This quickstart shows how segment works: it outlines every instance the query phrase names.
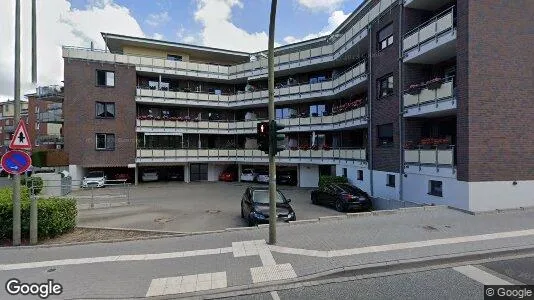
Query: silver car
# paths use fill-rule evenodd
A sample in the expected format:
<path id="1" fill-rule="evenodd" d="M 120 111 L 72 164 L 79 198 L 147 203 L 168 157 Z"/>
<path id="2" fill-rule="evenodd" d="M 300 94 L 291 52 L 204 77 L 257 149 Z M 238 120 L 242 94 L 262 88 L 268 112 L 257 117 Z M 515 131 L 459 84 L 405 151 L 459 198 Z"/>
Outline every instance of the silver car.
<path id="1" fill-rule="evenodd" d="M 105 186 L 105 182 L 107 178 L 104 173 L 103 171 L 91 171 L 83 178 L 82 183 L 82 188 L 86 188 L 93 187 L 100 188 Z"/>

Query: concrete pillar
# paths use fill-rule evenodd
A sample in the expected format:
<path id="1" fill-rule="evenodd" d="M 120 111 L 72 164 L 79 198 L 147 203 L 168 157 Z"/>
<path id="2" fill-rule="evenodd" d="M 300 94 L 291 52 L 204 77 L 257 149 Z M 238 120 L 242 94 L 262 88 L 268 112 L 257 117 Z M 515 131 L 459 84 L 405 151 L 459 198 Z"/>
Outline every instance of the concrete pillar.
<path id="1" fill-rule="evenodd" d="M 190 181 L 190 164 L 188 163 L 184 165 L 184 181 L 185 183 L 189 183 Z"/>
<path id="2" fill-rule="evenodd" d="M 136 186 L 138 185 L 139 177 L 138 165 L 136 164 L 135 168 L 134 169 L 134 185 Z"/>
<path id="3" fill-rule="evenodd" d="M 240 164 L 238 164 L 238 175 L 237 173 L 238 182 L 242 182 L 241 181 L 242 165 Z"/>

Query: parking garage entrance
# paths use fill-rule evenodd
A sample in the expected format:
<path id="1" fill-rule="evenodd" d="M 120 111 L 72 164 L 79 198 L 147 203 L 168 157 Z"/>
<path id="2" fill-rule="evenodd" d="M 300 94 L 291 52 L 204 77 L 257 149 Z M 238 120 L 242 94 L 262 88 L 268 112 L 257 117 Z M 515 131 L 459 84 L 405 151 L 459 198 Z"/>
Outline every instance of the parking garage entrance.
<path id="1" fill-rule="evenodd" d="M 207 181 L 208 179 L 208 164 L 191 164 L 190 167 L 190 181 Z"/>

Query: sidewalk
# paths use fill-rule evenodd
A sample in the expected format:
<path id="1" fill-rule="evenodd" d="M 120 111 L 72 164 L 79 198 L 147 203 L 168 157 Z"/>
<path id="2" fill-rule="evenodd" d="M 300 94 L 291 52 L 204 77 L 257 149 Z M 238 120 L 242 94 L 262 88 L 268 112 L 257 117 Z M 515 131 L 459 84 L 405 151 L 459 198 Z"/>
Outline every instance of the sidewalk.
<path id="1" fill-rule="evenodd" d="M 480 251 L 494 251 L 506 249 L 534 248 L 534 210 L 478 215 L 471 215 L 442 207 L 430 207 L 378 213 L 378 215 L 364 214 L 322 219 L 318 222 L 278 226 L 278 243 L 274 246 L 267 245 L 268 231 L 267 227 L 231 230 L 199 235 L 113 243 L 104 243 L 58 247 L 16 248 L 5 248 L 0 253 L 0 281 L 18 276 L 29 282 L 44 282 L 49 277 L 66 286 L 65 295 L 110 297 L 121 295 L 132 297 L 153 296 L 180 293 L 187 296 L 191 292 L 219 291 L 225 288 L 245 288 L 280 280 L 292 280 L 296 277 L 311 276 L 333 270 L 384 264 L 394 264 L 404 260 L 417 260 L 464 255 Z M 51 267 L 57 271 L 45 273 Z"/>

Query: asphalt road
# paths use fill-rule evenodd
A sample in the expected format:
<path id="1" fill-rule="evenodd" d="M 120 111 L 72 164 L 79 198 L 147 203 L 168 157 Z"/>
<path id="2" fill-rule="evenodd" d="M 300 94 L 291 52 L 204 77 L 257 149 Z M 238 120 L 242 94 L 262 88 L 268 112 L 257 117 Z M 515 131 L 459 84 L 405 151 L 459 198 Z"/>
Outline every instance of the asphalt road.
<path id="1" fill-rule="evenodd" d="M 148 183 L 133 187 L 129 191 L 129 197 L 132 204 L 128 206 L 94 209 L 79 210 L 78 226 L 112 227 L 188 232 L 207 231 L 246 226 L 246 222 L 240 217 L 240 199 L 249 183 L 231 183 L 217 182 L 191 183 L 170 182 L 166 183 Z M 326 216 L 339 215 L 340 213 L 331 208 L 310 204 L 310 189 L 287 186 L 278 186 L 284 195 L 292 200 L 291 204 L 296 212 L 297 220 L 311 219 Z M 73 193 L 80 203 L 87 203 L 91 201 L 91 192 L 95 195 L 96 202 L 126 202 L 125 192 L 122 187 L 107 187 L 102 189 L 78 191 Z"/>
<path id="2" fill-rule="evenodd" d="M 452 267 L 447 267 L 424 271 L 399 271 L 404 273 L 393 275 L 359 276 L 368 278 L 355 279 L 341 278 L 336 278 L 324 283 L 320 281 L 306 282 L 303 287 L 281 289 L 276 291 L 276 295 L 282 300 L 287 299 L 332 299 L 431 299 L 484 299 L 484 284 L 463 274 Z M 534 284 L 534 257 L 527 257 L 508 260 L 504 260 L 468 266 L 480 271 L 480 274 L 489 274 L 514 284 Z M 238 300 L 253 299 L 277 299 L 269 292 L 225 298 Z"/>

